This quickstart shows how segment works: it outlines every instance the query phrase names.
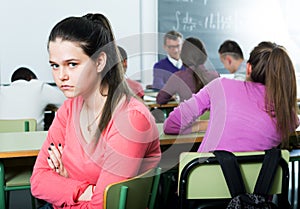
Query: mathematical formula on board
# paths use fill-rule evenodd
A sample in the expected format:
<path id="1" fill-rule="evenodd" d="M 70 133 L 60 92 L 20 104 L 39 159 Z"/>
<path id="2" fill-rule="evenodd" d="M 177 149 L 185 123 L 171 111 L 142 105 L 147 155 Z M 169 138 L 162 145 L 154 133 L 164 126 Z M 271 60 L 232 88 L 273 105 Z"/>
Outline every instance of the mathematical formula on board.
<path id="1" fill-rule="evenodd" d="M 235 30 L 238 22 L 238 18 L 236 18 L 236 15 L 223 15 L 219 12 L 215 13 L 211 13 L 206 16 L 196 18 L 192 16 L 189 12 L 186 12 L 176 11 L 174 15 L 175 17 L 176 23 L 173 27 L 174 30 L 183 31 L 189 31 L 189 32 L 206 29 L 209 30 Z"/>
<path id="2" fill-rule="evenodd" d="M 160 10 L 160 20 L 162 28 L 166 27 L 170 28 L 170 26 L 175 30 L 188 33 L 191 32 L 199 32 L 222 31 L 226 33 L 226 31 L 234 32 L 240 28 L 242 23 L 241 21 L 245 21 L 245 14 L 244 9 L 233 9 L 232 7 L 228 8 L 223 5 L 224 2 L 217 0 L 162 0 L 159 2 Z M 236 6 L 239 3 L 235 3 Z"/>

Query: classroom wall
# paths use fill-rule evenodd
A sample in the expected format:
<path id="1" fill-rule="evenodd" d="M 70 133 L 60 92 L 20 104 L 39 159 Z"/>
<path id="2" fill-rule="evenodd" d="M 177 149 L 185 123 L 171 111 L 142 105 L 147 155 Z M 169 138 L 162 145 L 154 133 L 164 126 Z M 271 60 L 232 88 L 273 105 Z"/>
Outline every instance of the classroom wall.
<path id="1" fill-rule="evenodd" d="M 118 43 L 128 50 L 129 60 L 129 67 L 127 75 L 132 78 L 151 82 L 153 78 L 149 78 L 152 74 L 142 73 L 141 70 L 150 69 L 146 65 L 152 66 L 156 59 L 153 54 L 144 59 L 141 52 L 142 46 L 141 42 L 142 38 L 140 35 L 144 32 L 151 33 L 156 33 L 156 1 L 134 0 L 87 0 L 83 1 L 65 0 L 28 0 L 24 1 L 14 0 L 0 0 L 0 25 L 1 29 L 0 42 L 0 83 L 5 84 L 10 83 L 10 78 L 13 71 L 20 66 L 26 66 L 32 69 L 40 79 L 49 82 L 53 82 L 51 71 L 48 62 L 48 55 L 46 47 L 48 35 L 52 27 L 60 20 L 68 16 L 80 16 L 90 12 L 100 12 L 106 15 L 111 22 Z"/>
<path id="2" fill-rule="evenodd" d="M 152 83 L 152 67 L 158 56 L 159 41 L 164 34 L 158 34 L 158 23 L 163 20 L 158 20 L 158 2 L 163 0 L 87 0 L 83 1 L 65 0 L 28 0 L 24 1 L 16 0 L 0 0 L 1 5 L 0 10 L 0 26 L 1 30 L 0 37 L 0 83 L 5 84 L 9 83 L 12 72 L 19 66 L 26 66 L 34 70 L 40 79 L 49 82 L 53 82 L 51 71 L 48 62 L 48 54 L 46 48 L 47 38 L 51 29 L 55 23 L 68 16 L 80 16 L 89 12 L 103 12 L 110 20 L 116 37 L 117 43 L 124 47 L 127 51 L 129 56 L 127 76 L 137 80 L 141 80 L 144 86 Z M 298 15 L 298 7 L 288 5 L 299 5 L 298 0 L 289 0 L 289 4 L 283 9 L 289 14 L 286 19 L 291 27 L 287 27 L 288 35 L 292 37 L 286 41 L 278 41 L 286 46 L 294 62 L 297 72 L 299 72 L 300 64 L 298 56 L 300 52 L 300 36 L 297 25 L 300 19 L 300 15 Z M 262 8 L 274 9 L 280 0 L 270 0 L 269 5 Z M 242 46 L 247 58 L 250 50 Z M 177 0 L 184 2 L 203 1 L 201 0 Z M 262 30 L 255 30 L 253 34 L 260 34 Z M 284 23 L 280 22 L 275 24 L 281 25 L 285 28 Z M 271 41 L 277 41 L 272 38 L 274 34 L 270 34 Z M 274 19 L 277 13 L 268 17 Z M 250 10 L 255 11 L 255 4 Z M 235 5 L 227 5 L 230 7 Z M 300 84 L 300 76 L 298 80 Z"/>

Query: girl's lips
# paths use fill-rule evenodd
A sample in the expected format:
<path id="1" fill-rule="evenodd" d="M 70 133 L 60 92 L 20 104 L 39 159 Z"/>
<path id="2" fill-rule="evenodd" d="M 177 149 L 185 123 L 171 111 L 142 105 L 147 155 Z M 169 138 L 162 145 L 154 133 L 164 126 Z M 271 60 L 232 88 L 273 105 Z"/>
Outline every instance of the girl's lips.
<path id="1" fill-rule="evenodd" d="M 67 85 L 61 85 L 61 89 L 64 90 L 68 90 L 74 87 Z"/>

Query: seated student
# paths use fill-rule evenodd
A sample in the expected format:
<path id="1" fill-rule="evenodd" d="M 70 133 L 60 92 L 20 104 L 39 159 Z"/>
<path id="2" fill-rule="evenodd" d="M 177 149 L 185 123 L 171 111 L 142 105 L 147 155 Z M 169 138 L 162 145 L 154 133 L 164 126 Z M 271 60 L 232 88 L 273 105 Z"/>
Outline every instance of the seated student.
<path id="1" fill-rule="evenodd" d="M 192 94 L 198 92 L 205 85 L 215 78 L 219 77 L 219 74 L 215 71 L 211 70 L 207 70 L 204 64 L 207 59 L 207 53 L 204 44 L 200 40 L 196 38 L 190 37 L 185 40 L 183 44 L 181 53 L 181 57 L 183 64 L 186 68 L 186 70 L 176 72 L 169 78 L 167 82 L 164 86 L 159 92 L 156 98 L 157 104 L 165 104 L 171 99 L 173 95 L 178 94 L 181 102 L 190 98 L 191 98 Z"/>
<path id="2" fill-rule="evenodd" d="M 188 133 L 195 131 L 205 130 L 207 125 L 200 122 L 194 123 L 196 119 L 207 110 L 210 110 L 210 118 L 205 136 L 198 150 L 200 152 L 208 152 L 214 150 L 243 151 L 260 151 L 276 147 L 281 144 L 285 148 L 289 146 L 289 136 L 299 125 L 297 114 L 296 81 L 294 67 L 284 47 L 275 44 L 270 42 L 262 42 L 251 51 L 250 57 L 247 63 L 247 80 L 245 81 L 223 78 L 217 78 L 208 84 L 190 99 L 182 103 L 170 113 L 164 124 L 164 132 L 169 134 Z"/>
<path id="3" fill-rule="evenodd" d="M 158 130 L 153 117 L 145 105 L 131 94 L 124 77 L 124 73 L 112 30 L 108 19 L 103 14 L 88 14 L 81 17 L 68 17 L 56 24 L 50 33 L 48 41 L 49 62 L 51 66 L 55 82 L 68 99 L 59 109 L 49 130 L 45 141 L 36 160 L 31 179 L 31 191 L 34 196 L 51 204 L 53 208 L 78 208 L 102 209 L 105 189 L 108 185 L 137 175 L 157 166 L 161 155 Z"/>
<path id="4" fill-rule="evenodd" d="M 224 66 L 230 73 L 234 75 L 234 79 L 239 80 L 243 80 L 243 82 L 246 78 L 246 62 L 244 59 L 243 53 L 240 47 L 237 42 L 230 40 L 225 40 L 220 46 L 218 51 L 220 58 L 220 59 Z"/>
<path id="5" fill-rule="evenodd" d="M 129 78 L 126 78 L 127 83 L 133 92 L 134 94 L 143 99 L 144 95 L 144 91 L 142 85 L 140 83 Z M 119 51 L 121 56 L 123 68 L 124 69 L 124 73 L 126 73 L 127 69 L 127 60 L 128 58 L 127 53 L 123 47 L 118 46 Z"/>
<path id="6" fill-rule="evenodd" d="M 163 48 L 167 53 L 167 57 L 161 60 L 154 64 L 153 71 L 153 83 L 151 87 L 151 88 L 156 89 L 161 89 L 167 81 L 172 74 L 180 70 L 185 70 L 185 68 L 182 63 L 182 61 L 180 58 L 181 49 L 183 40 L 183 38 L 182 34 L 176 31 L 173 30 L 168 32 L 164 35 L 164 44 Z"/>
<path id="7" fill-rule="evenodd" d="M 66 98 L 62 92 L 58 89 L 49 85 L 44 82 L 38 80 L 36 75 L 29 69 L 25 67 L 19 67 L 12 75 L 11 80 L 11 84 L 7 86 L 0 86 L 0 119 L 12 119 L 33 118 L 37 120 L 37 130 L 41 131 L 44 130 L 44 114 L 46 106 L 50 104 L 54 105 L 58 107 L 62 105 Z"/>

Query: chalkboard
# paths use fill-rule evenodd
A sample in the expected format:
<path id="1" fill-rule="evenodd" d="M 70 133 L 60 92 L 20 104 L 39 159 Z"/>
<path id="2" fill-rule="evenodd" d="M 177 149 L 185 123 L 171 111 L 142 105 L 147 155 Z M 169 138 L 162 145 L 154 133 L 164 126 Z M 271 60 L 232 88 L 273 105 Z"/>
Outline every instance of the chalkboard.
<path id="1" fill-rule="evenodd" d="M 203 41 L 208 52 L 209 59 L 215 69 L 222 73 L 225 72 L 222 64 L 219 59 L 218 50 L 220 44 L 227 39 L 231 39 L 237 41 L 240 45 L 244 53 L 246 60 L 253 47 L 262 41 L 272 41 L 285 46 L 291 44 L 299 43 L 300 29 L 293 24 L 300 21 L 299 11 L 295 8 L 299 8 L 300 4 L 295 0 L 288 1 L 282 0 L 190 0 L 158 0 L 158 29 L 160 40 L 163 34 L 170 30 L 176 30 L 182 33 L 185 38 L 192 36 L 199 38 Z M 164 54 L 161 46 L 158 54 Z M 158 43 L 162 46 L 162 40 Z M 295 51 L 299 51 L 299 46 Z"/>

